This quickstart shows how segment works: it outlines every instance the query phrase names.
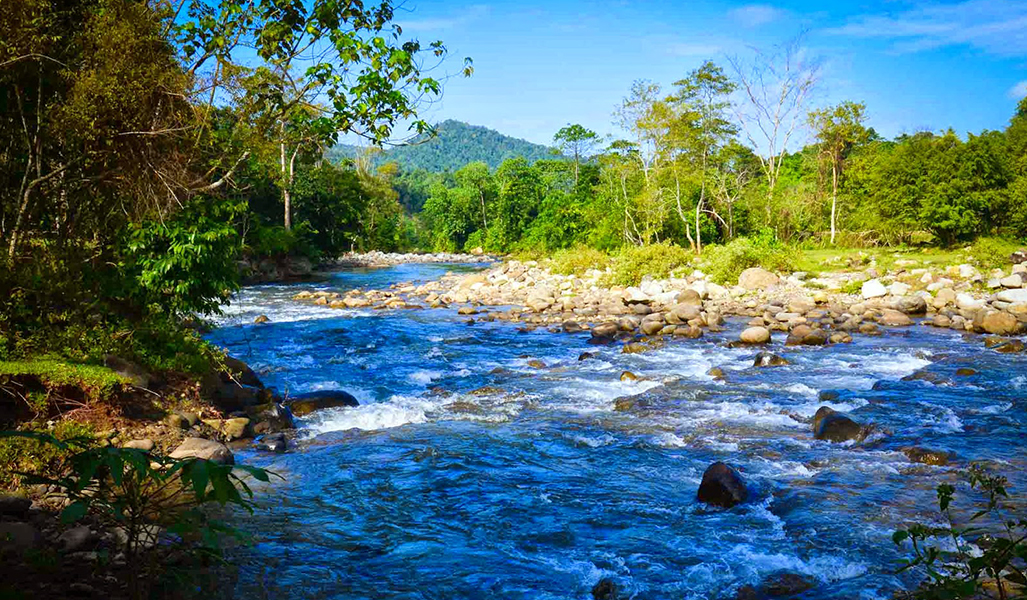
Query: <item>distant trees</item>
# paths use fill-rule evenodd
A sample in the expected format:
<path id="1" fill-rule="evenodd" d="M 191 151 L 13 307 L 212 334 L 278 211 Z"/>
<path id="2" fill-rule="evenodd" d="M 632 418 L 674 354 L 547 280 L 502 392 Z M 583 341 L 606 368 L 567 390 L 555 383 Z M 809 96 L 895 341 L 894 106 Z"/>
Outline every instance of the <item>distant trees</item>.
<path id="1" fill-rule="evenodd" d="M 830 242 L 835 244 L 836 232 L 837 200 L 840 181 L 848 154 L 853 147 L 868 141 L 870 133 L 863 125 L 865 118 L 865 105 L 861 103 L 844 102 L 836 106 L 812 111 L 809 115 L 809 122 L 818 144 L 819 156 L 831 175 L 831 197 Z"/>
<path id="2" fill-rule="evenodd" d="M 577 123 L 561 128 L 554 136 L 554 142 L 565 154 L 569 154 L 574 162 L 574 183 L 576 187 L 579 180 L 579 166 L 582 159 L 591 156 L 599 142 L 599 135 L 595 132 L 585 128 Z"/>

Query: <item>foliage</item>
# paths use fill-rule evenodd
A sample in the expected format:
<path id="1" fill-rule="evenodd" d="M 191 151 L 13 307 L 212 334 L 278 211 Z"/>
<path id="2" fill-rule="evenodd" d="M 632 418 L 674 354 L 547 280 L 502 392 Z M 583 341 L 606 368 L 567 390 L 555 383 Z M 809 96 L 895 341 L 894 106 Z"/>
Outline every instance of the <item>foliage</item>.
<path id="1" fill-rule="evenodd" d="M 31 473 L 56 476 L 60 473 L 66 460 L 74 453 L 67 445 L 50 443 L 47 438 L 52 438 L 60 442 L 76 441 L 81 444 L 89 444 L 94 438 L 95 432 L 91 426 L 71 420 L 61 420 L 49 426 L 35 425 L 24 426 L 23 432 L 32 435 L 0 435 L 0 489 L 16 489 L 22 481 L 21 473 Z"/>
<path id="2" fill-rule="evenodd" d="M 626 246 L 613 256 L 613 271 L 609 276 L 608 280 L 610 284 L 623 286 L 638 285 L 645 277 L 660 278 L 666 278 L 679 269 L 688 265 L 694 257 L 688 250 L 672 244 L 664 242 L 643 246 Z"/>
<path id="3" fill-rule="evenodd" d="M 611 264 L 611 257 L 604 252 L 582 245 L 577 245 L 571 248 L 557 251 L 553 254 L 549 264 L 551 271 L 558 274 L 569 275 L 573 274 L 581 276 L 586 272 L 593 269 L 602 271 Z"/>
<path id="4" fill-rule="evenodd" d="M 1003 268 L 1009 266 L 1011 254 L 1022 247 L 1015 242 L 995 237 L 980 237 L 965 250 L 971 263 L 982 269 Z"/>
<path id="5" fill-rule="evenodd" d="M 912 557 L 903 561 L 902 571 L 917 569 L 926 573 L 927 578 L 916 591 L 908 593 L 907 597 L 927 600 L 990 597 L 1007 598 L 1022 597 L 1027 581 L 1024 571 L 1024 561 L 1027 557 L 1027 519 L 1016 516 L 1007 491 L 1008 481 L 1003 477 L 991 474 L 979 465 L 972 465 L 966 473 L 970 489 L 982 493 L 985 499 L 963 525 L 959 525 L 951 507 L 957 490 L 951 483 L 937 486 L 938 508 L 946 525 L 938 526 L 915 524 L 894 533 L 893 540 L 900 548 L 908 543 Z"/>
<path id="6" fill-rule="evenodd" d="M 735 239 L 725 245 L 709 247 L 701 264 L 704 270 L 713 282 L 726 285 L 735 285 L 739 276 L 746 268 L 759 267 L 775 271 L 785 271 L 793 269 L 796 259 L 796 252 L 778 240 L 771 230 L 764 230 L 761 234 L 748 238 L 744 237 Z"/>
<path id="7" fill-rule="evenodd" d="M 0 389 L 4 382 L 14 377 L 27 376 L 38 379 L 46 389 L 55 389 L 72 386 L 83 391 L 87 397 L 93 400 L 103 400 L 120 391 L 129 381 L 124 377 L 105 367 L 92 365 L 76 364 L 50 359 L 39 359 L 27 361 L 0 361 Z"/>
<path id="8" fill-rule="evenodd" d="M 268 472 L 255 467 L 226 465 L 200 459 L 174 459 L 133 449 L 96 446 L 87 438 L 70 438 L 62 440 L 50 435 L 31 432 L 0 432 L 0 439 L 20 438 L 51 446 L 67 456 L 56 475 L 24 474 L 25 483 L 48 485 L 66 495 L 68 502 L 61 514 L 62 522 L 72 523 L 89 516 L 123 532 L 126 563 L 136 572 L 129 582 L 132 598 L 149 597 L 145 579 L 141 576 L 143 550 L 157 544 L 165 530 L 179 543 L 195 546 L 203 551 L 212 552 L 220 548 L 220 536 L 227 534 L 239 535 L 234 529 L 209 517 L 203 509 L 208 504 L 233 505 L 252 512 L 252 491 L 241 473 L 263 482 L 271 480 Z"/>

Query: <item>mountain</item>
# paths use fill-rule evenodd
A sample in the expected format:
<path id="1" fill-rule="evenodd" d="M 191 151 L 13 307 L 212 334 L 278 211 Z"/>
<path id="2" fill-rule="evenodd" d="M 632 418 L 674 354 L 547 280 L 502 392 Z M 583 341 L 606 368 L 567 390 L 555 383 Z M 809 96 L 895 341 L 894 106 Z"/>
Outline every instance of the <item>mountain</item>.
<path id="1" fill-rule="evenodd" d="M 431 172 L 455 171 L 469 163 L 479 161 L 486 163 L 491 169 L 495 169 L 507 158 L 523 157 L 531 162 L 546 158 L 555 158 L 554 149 L 505 135 L 494 130 L 453 120 L 447 120 L 438 125 L 436 137 L 424 142 L 390 148 L 376 157 L 375 163 L 397 162 L 406 171 L 421 169 Z M 332 162 L 356 156 L 360 149 L 354 146 L 341 144 L 329 149 L 327 156 Z"/>

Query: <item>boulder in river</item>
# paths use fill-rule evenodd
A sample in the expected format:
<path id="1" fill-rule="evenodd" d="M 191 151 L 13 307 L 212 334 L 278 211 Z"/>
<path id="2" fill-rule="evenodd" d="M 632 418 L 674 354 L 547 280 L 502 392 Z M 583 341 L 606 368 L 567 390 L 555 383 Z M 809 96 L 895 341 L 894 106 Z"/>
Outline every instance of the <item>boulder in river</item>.
<path id="1" fill-rule="evenodd" d="M 772 353 L 766 352 L 759 352 L 754 359 L 754 367 L 771 367 L 788 365 L 789 361 L 782 357 Z"/>
<path id="2" fill-rule="evenodd" d="M 906 447 L 901 450 L 911 462 L 920 463 L 935 466 L 944 466 L 949 463 L 951 456 L 949 452 L 941 450 L 912 446 L 914 447 Z"/>
<path id="3" fill-rule="evenodd" d="M 287 405 L 294 416 L 301 417 L 307 415 L 316 410 L 339 407 L 357 407 L 359 403 L 356 398 L 347 392 L 339 390 L 312 392 L 293 396 Z"/>
<path id="4" fill-rule="evenodd" d="M 620 329 L 617 323 L 602 323 L 592 328 L 591 333 L 593 338 L 599 340 L 609 340 L 616 336 Z"/>
<path id="5" fill-rule="evenodd" d="M 284 453 L 287 448 L 287 441 L 284 433 L 280 432 L 265 435 L 258 438 L 254 441 L 254 446 L 257 450 L 275 453 Z"/>
<path id="6" fill-rule="evenodd" d="M 747 344 L 765 344 L 771 342 L 771 333 L 767 328 L 760 326 L 746 328 L 740 335 L 740 341 Z"/>
<path id="7" fill-rule="evenodd" d="M 621 596 L 619 586 L 610 578 L 603 578 L 591 589 L 591 595 L 594 600 L 620 600 Z"/>
<path id="8" fill-rule="evenodd" d="M 1015 316 L 1009 313 L 1001 311 L 981 309 L 973 319 L 974 329 L 979 332 L 984 332 L 995 335 L 1008 335 L 1016 333 L 1020 328 L 1020 324 Z"/>
<path id="9" fill-rule="evenodd" d="M 833 442 L 841 442 L 859 439 L 863 434 L 863 427 L 847 415 L 836 411 L 826 406 L 821 406 L 815 414 L 813 422 L 813 431 L 815 439 Z"/>
<path id="10" fill-rule="evenodd" d="M 926 314 L 928 308 L 926 300 L 921 296 L 906 296 L 898 299 L 895 303 L 895 309 L 907 315 L 917 316 Z"/>
<path id="11" fill-rule="evenodd" d="M 703 503 L 726 508 L 730 508 L 747 500 L 748 496 L 748 491 L 740 474 L 732 467 L 723 462 L 718 461 L 709 466 L 704 473 L 696 498 Z"/>

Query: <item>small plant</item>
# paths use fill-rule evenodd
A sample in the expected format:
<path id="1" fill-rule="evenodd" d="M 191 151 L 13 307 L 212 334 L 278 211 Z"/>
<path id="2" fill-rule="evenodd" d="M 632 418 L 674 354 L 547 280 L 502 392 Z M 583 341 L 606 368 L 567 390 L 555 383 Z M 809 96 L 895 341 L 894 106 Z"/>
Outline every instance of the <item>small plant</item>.
<path id="1" fill-rule="evenodd" d="M 918 589 L 908 593 L 906 597 L 923 600 L 964 599 L 983 597 L 995 597 L 1001 600 L 1025 597 L 1027 582 L 1024 571 L 1027 558 L 1027 518 L 1010 514 L 1006 478 L 990 474 L 979 465 L 973 465 L 967 472 L 970 488 L 982 492 L 987 500 L 969 519 L 966 526 L 958 526 L 951 510 L 956 488 L 950 484 L 941 484 L 937 488 L 939 510 L 948 525 L 939 528 L 917 523 L 892 535 L 894 543 L 900 547 L 909 542 L 913 558 L 905 560 L 900 572 L 921 567 L 929 576 Z"/>
<path id="2" fill-rule="evenodd" d="M 797 259 L 796 252 L 778 240 L 772 230 L 766 230 L 751 238 L 738 238 L 724 245 L 708 247 L 703 258 L 703 268 L 714 282 L 729 285 L 737 283 L 739 275 L 746 269 L 754 267 L 762 267 L 769 270 L 784 271 L 793 269 Z"/>
<path id="3" fill-rule="evenodd" d="M 604 270 L 611 262 L 610 256 L 599 250 L 581 245 L 572 248 L 560 250 L 554 253 L 551 259 L 550 268 L 554 273 L 566 275 L 582 275 L 590 269 Z"/>
<path id="4" fill-rule="evenodd" d="M 999 238 L 987 237 L 982 237 L 967 248 L 966 253 L 970 262 L 981 269 L 1002 268 L 1008 268 L 1010 261 L 1010 255 L 1018 248 L 1017 244 Z"/>
<path id="5" fill-rule="evenodd" d="M 670 243 L 663 242 L 644 246 L 627 246 L 621 249 L 613 258 L 613 272 L 609 278 L 609 283 L 623 286 L 638 285 L 646 275 L 655 278 L 664 278 L 669 276 L 675 271 L 690 264 L 693 257 L 690 251 Z"/>

